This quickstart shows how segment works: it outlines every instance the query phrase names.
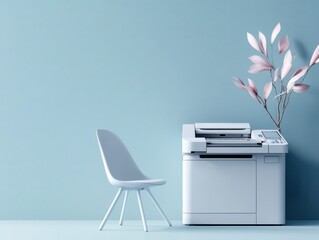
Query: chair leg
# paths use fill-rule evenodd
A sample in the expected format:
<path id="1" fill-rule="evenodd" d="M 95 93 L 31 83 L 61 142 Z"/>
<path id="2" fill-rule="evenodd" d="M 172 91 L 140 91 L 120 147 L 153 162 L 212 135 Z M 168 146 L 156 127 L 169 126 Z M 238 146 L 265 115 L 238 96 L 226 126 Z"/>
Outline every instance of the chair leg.
<path id="1" fill-rule="evenodd" d="M 161 208 L 156 200 L 153 195 L 148 188 L 144 189 L 147 191 L 153 202 L 156 207 L 161 214 L 162 216 L 167 222 L 169 226 L 172 226 L 171 222 L 170 222 L 165 214 Z"/>
<path id="2" fill-rule="evenodd" d="M 101 231 L 103 228 L 109 216 L 113 209 L 121 194 L 123 190 L 124 189 L 120 188 L 117 193 L 114 199 L 107 212 L 100 225 L 99 230 Z"/>
<path id="3" fill-rule="evenodd" d="M 127 200 L 128 194 L 128 190 L 125 190 L 125 192 L 123 204 L 120 217 L 119 225 L 122 225 L 123 223 L 123 217 L 125 210 Z"/>
<path id="4" fill-rule="evenodd" d="M 143 223 L 144 231 L 147 232 L 148 230 L 148 229 L 145 219 L 143 207 L 140 194 L 140 190 L 137 190 L 137 195 L 139 206 L 142 219 Z"/>

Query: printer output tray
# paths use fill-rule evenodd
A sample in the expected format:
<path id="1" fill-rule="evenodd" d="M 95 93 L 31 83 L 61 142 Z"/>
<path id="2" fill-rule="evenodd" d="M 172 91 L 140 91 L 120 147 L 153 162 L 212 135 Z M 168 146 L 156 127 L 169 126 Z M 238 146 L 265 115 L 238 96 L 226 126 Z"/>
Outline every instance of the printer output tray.
<path id="1" fill-rule="evenodd" d="M 206 138 L 207 147 L 260 147 L 262 146 L 262 142 L 254 139 L 248 138 L 239 138 L 233 139 L 235 138 L 230 139 L 220 138 Z"/>

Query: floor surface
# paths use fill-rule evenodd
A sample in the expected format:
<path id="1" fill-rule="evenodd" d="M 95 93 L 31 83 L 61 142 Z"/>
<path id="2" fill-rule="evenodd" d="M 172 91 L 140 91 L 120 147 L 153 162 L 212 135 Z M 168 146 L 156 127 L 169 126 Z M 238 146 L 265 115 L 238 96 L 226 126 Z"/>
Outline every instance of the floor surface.
<path id="1" fill-rule="evenodd" d="M 3 240 L 68 240 L 81 240 L 118 239 L 141 240 L 145 239 L 158 240 L 168 239 L 177 240 L 199 239 L 203 240 L 207 239 L 214 240 L 260 240 L 258 239 L 267 240 L 298 240 L 302 239 L 309 240 L 319 240 L 319 221 L 288 221 L 286 226 L 185 226 L 179 221 L 172 221 L 174 227 L 168 227 L 164 221 L 148 221 L 149 232 L 144 232 L 141 221 L 126 221 L 123 226 L 119 226 L 117 221 L 109 221 L 106 225 L 104 231 L 98 231 L 99 221 L 0 221 L 0 239 Z"/>

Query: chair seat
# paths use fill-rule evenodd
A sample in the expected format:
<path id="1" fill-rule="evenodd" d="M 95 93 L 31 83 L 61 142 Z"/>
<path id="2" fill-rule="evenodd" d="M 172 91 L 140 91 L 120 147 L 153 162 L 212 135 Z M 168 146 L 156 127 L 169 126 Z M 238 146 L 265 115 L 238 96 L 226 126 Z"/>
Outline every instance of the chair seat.
<path id="1" fill-rule="evenodd" d="M 122 188 L 128 188 L 135 189 L 146 188 L 154 186 L 162 185 L 166 183 L 166 181 L 162 179 L 146 179 L 144 180 L 137 180 L 121 181 L 117 180 L 116 182 L 112 182 L 114 183 L 112 184 Z"/>

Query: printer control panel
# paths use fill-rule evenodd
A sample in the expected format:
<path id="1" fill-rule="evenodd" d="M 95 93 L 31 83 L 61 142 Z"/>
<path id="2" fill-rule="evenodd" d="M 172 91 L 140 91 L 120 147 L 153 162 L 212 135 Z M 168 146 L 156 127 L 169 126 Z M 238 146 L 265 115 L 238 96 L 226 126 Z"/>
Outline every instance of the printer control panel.
<path id="1" fill-rule="evenodd" d="M 270 131 L 261 131 L 261 133 L 266 140 L 268 144 L 283 144 L 287 143 L 285 141 L 278 132 L 279 131 L 272 130 L 268 130 Z"/>
<path id="2" fill-rule="evenodd" d="M 287 145 L 287 143 L 281 134 L 276 130 L 253 130 L 252 133 L 252 138 L 256 139 L 257 140 L 261 140 L 261 141 L 266 143 L 269 145 L 278 145 L 276 146 L 283 145 Z"/>
<path id="3" fill-rule="evenodd" d="M 264 144 L 268 146 L 268 153 L 287 153 L 288 151 L 288 144 L 287 142 L 281 134 L 276 130 L 253 130 L 252 133 L 252 138 L 259 140 L 261 140 Z"/>

